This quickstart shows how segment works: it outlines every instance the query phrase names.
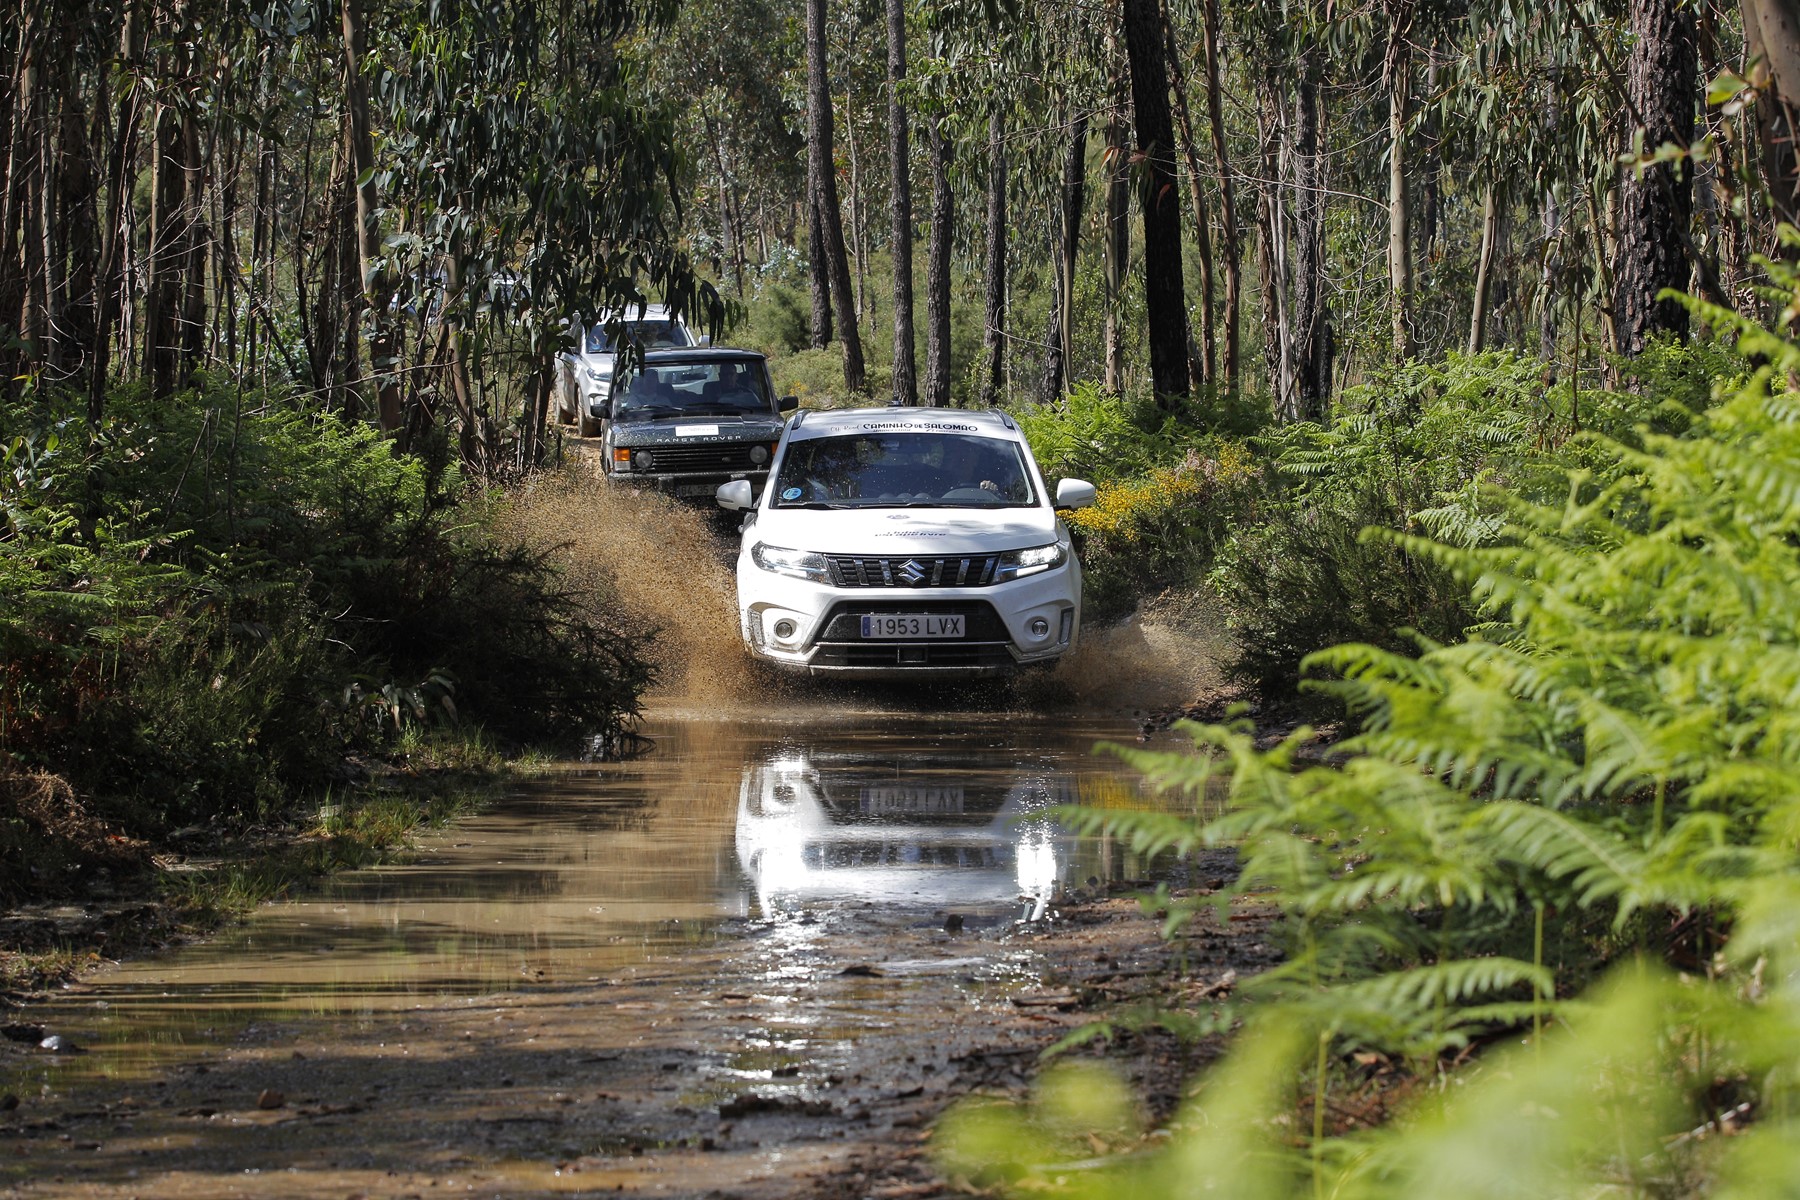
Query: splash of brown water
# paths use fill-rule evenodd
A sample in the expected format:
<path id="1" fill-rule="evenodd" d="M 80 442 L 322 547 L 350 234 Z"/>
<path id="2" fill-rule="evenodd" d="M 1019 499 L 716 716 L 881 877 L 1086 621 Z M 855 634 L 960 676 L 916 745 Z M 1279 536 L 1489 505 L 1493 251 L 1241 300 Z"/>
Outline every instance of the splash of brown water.
<path id="1" fill-rule="evenodd" d="M 733 575 L 737 536 L 717 511 L 686 504 L 655 493 L 613 484 L 580 465 L 531 479 L 506 502 L 498 519 L 502 534 L 552 552 L 572 584 L 611 608 L 629 631 L 642 636 L 660 679 L 648 703 L 658 710 L 739 711 L 754 705 L 797 719 L 854 709 L 970 709 L 1109 713 L 1177 708 L 1219 682 L 1218 664 L 1225 641 L 1221 624 L 1208 606 L 1194 593 L 1166 593 L 1119 625 L 1084 628 L 1079 648 L 1050 671 L 1027 672 L 1005 686 L 942 685 L 926 688 L 860 687 L 783 675 L 749 658 L 740 638 Z"/>

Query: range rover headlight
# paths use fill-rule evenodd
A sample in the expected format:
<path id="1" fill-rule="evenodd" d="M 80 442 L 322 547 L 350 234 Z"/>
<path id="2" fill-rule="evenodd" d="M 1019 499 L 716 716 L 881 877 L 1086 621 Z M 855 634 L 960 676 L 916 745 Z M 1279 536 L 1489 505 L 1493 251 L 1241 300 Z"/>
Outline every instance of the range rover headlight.
<path id="1" fill-rule="evenodd" d="M 1015 579 L 1039 573 L 1062 565 L 1066 559 L 1066 552 L 1060 543 L 1046 545 L 1007 552 L 1001 556 L 996 578 L 1000 581 Z"/>
<path id="2" fill-rule="evenodd" d="M 592 366 L 587 366 L 585 370 L 588 378 L 595 383 L 605 383 L 611 379 L 611 371 L 602 369 Z"/>
<path id="3" fill-rule="evenodd" d="M 818 553 L 778 547 L 758 543 L 752 548 L 751 555 L 753 562 L 760 568 L 770 572 L 814 581 L 825 582 L 829 580 L 827 565 L 824 556 Z"/>

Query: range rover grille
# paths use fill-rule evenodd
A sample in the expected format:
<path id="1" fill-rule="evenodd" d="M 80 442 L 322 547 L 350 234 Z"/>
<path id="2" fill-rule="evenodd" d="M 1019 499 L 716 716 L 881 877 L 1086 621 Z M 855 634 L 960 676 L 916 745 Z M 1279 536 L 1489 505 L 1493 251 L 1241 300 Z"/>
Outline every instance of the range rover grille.
<path id="1" fill-rule="evenodd" d="M 828 556 L 834 583 L 840 587 L 852 588 L 957 587 L 984 587 L 994 583 L 999 560 L 999 555 L 959 556 Z"/>
<path id="2" fill-rule="evenodd" d="M 652 459 L 650 471 L 663 473 L 680 472 L 724 472 L 766 469 L 767 462 L 760 464 L 754 463 L 751 458 L 753 447 L 767 443 L 744 443 L 740 444 L 673 445 L 646 447 Z"/>

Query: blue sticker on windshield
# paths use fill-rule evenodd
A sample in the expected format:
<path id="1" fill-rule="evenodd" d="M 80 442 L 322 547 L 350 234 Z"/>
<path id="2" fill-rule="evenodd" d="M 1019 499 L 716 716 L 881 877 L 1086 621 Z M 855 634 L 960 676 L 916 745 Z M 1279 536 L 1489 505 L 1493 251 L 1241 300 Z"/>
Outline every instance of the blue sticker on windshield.
<path id="1" fill-rule="evenodd" d="M 797 487 L 791 487 L 784 490 L 782 494 L 782 498 L 789 501 L 799 499 L 803 493 L 801 488 Z"/>

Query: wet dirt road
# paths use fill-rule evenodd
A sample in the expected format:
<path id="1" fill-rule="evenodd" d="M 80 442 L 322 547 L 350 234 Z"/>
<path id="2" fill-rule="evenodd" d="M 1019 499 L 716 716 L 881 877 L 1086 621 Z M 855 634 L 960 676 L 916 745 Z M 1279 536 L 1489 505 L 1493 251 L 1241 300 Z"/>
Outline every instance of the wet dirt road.
<path id="1" fill-rule="evenodd" d="M 666 717 L 650 724 L 656 751 L 629 763 L 560 766 L 523 793 L 426 841 L 412 862 L 334 879 L 318 894 L 270 907 L 216 941 L 95 976 L 24 1016 L 86 1049 L 71 1055 L 0 1042 L 0 1092 L 20 1100 L 0 1117 L 0 1195 L 40 1197 L 579 1195 L 632 1191 L 681 1196 L 926 1195 L 938 1188 L 921 1148 L 932 1115 L 969 1089 L 1023 1087 L 1036 1051 L 1120 981 L 1150 974 L 1165 953 L 1132 900 L 1100 898 L 1159 871 L 1110 841 L 1069 837 L 1044 812 L 1057 804 L 1146 805 L 1128 771 L 1090 752 L 1097 739 L 1135 740 L 1129 723 L 834 711 L 757 724 Z M 1200 993 L 1266 950 L 1254 925 L 1233 925 L 1234 949 L 1189 963 Z"/>

